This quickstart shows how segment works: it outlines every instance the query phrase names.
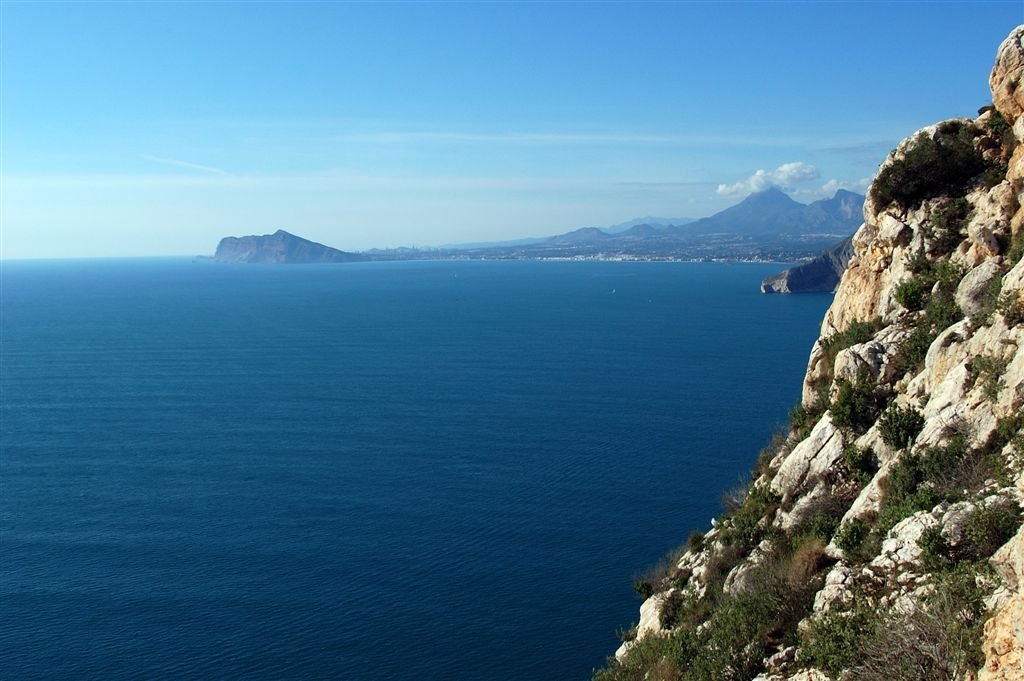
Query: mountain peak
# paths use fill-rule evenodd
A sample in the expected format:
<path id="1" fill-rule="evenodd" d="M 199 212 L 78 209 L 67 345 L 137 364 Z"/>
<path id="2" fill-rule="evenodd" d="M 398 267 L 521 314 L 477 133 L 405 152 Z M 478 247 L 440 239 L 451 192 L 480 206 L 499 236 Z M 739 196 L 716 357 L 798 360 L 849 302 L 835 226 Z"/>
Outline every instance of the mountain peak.
<path id="1" fill-rule="evenodd" d="M 752 193 L 745 198 L 742 203 L 775 204 L 798 204 L 792 198 L 778 187 L 773 185 L 763 190 Z"/>

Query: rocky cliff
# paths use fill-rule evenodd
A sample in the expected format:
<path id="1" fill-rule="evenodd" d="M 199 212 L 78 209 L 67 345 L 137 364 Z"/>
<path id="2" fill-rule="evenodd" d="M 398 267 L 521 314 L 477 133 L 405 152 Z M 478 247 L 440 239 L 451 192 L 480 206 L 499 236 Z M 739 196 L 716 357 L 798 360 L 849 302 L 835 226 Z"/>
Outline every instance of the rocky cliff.
<path id="1" fill-rule="evenodd" d="M 726 509 L 706 533 L 695 532 L 670 566 L 636 583 L 645 598 L 638 621 L 598 679 L 813 680 L 1024 680 L 1024 357 L 1024 26 L 1020 26 L 1000 45 L 990 81 L 993 103 L 974 119 L 954 119 L 924 128 L 900 143 L 881 164 L 863 208 L 864 222 L 853 238 L 853 252 L 810 356 L 800 404 L 794 409 L 789 430 L 762 452 L 747 489 L 726 499 Z"/>
<path id="2" fill-rule="evenodd" d="M 835 290 L 853 254 L 852 236 L 845 239 L 809 262 L 788 269 L 764 279 L 761 284 L 761 293 L 768 293 L 831 292 Z"/>
<path id="3" fill-rule="evenodd" d="M 214 258 L 219 261 L 247 263 L 292 264 L 330 263 L 358 261 L 365 259 L 363 255 L 346 252 L 293 235 L 283 230 L 278 230 L 273 234 L 257 236 L 225 237 L 219 242 Z"/>

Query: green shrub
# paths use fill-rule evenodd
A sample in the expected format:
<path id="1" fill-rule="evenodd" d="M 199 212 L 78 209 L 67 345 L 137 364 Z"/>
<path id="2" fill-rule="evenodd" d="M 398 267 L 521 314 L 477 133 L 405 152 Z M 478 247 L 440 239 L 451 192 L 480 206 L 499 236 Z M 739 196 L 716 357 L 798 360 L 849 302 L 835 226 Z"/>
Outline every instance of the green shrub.
<path id="1" fill-rule="evenodd" d="M 987 129 L 999 142 L 1004 149 L 1011 150 L 1016 146 L 1016 139 L 1013 133 L 1012 126 L 1006 120 L 999 111 L 993 108 L 985 123 Z"/>
<path id="2" fill-rule="evenodd" d="M 824 512 L 818 512 L 809 519 L 806 530 L 808 536 L 818 538 L 826 542 L 830 541 L 837 529 L 839 524 L 839 519 L 835 514 Z"/>
<path id="3" fill-rule="evenodd" d="M 835 398 L 829 408 L 833 424 L 840 428 L 849 430 L 855 433 L 863 433 L 873 424 L 878 415 L 882 403 L 876 392 L 876 387 L 871 381 L 864 379 L 853 381 L 845 379 L 840 379 L 836 382 L 838 387 Z"/>
<path id="4" fill-rule="evenodd" d="M 879 420 L 879 429 L 881 437 L 886 444 L 895 449 L 901 449 L 908 448 L 924 426 L 924 417 L 916 410 L 910 407 L 904 408 L 892 404 L 884 413 Z"/>
<path id="5" fill-rule="evenodd" d="M 1013 237 L 1009 248 L 1007 252 L 1006 256 L 1011 265 L 1014 265 L 1024 257 L 1024 230 L 1019 230 Z"/>
<path id="6" fill-rule="evenodd" d="M 834 333 L 820 343 L 827 356 L 834 358 L 842 350 L 857 344 L 864 343 L 872 339 L 874 335 L 882 326 L 881 318 L 875 318 L 871 320 L 851 322 L 844 330 Z"/>
<path id="7" fill-rule="evenodd" d="M 616 633 L 621 642 L 630 642 L 635 640 L 638 632 L 638 625 L 634 625 L 627 629 L 621 629 Z"/>
<path id="8" fill-rule="evenodd" d="M 855 518 L 841 525 L 835 535 L 835 543 L 837 547 L 847 553 L 856 552 L 864 542 L 871 530 L 871 525 L 866 520 L 859 518 Z"/>
<path id="9" fill-rule="evenodd" d="M 926 304 L 934 282 L 929 281 L 928 277 L 922 276 L 915 276 L 900 283 L 895 290 L 895 298 L 898 304 L 907 309 L 913 311 L 917 311 L 923 309 Z"/>
<path id="10" fill-rule="evenodd" d="M 659 612 L 659 623 L 663 629 L 673 629 L 680 621 L 681 615 L 686 604 L 686 598 L 678 591 L 672 591 L 661 601 Z"/>
<path id="11" fill-rule="evenodd" d="M 821 669 L 836 677 L 844 670 L 851 668 L 859 661 L 860 652 L 866 641 L 873 637 L 881 619 L 880 615 L 870 607 L 861 606 L 849 611 L 832 611 L 820 618 L 812 621 L 806 632 L 801 649 L 801 658 L 807 661 L 810 665 Z"/>
<path id="12" fill-rule="evenodd" d="M 764 518 L 777 510 L 781 498 L 766 485 L 752 485 L 748 491 L 744 501 L 731 517 L 727 529 L 722 534 L 722 542 L 735 546 L 744 552 L 748 551 L 766 536 L 767 524 L 762 522 Z"/>
<path id="13" fill-rule="evenodd" d="M 979 506 L 969 518 L 966 525 L 966 535 L 970 542 L 971 546 L 972 557 L 979 559 L 989 557 L 1012 537 L 1020 527 L 1021 521 L 1021 508 L 1014 502 L 1008 499 L 985 506 Z"/>
<path id="14" fill-rule="evenodd" d="M 971 360 L 967 367 L 973 385 L 977 385 L 978 381 L 983 379 L 982 387 L 984 396 L 992 401 L 996 400 L 1005 383 L 1002 378 L 1009 361 L 988 355 L 978 355 Z"/>
<path id="15" fill-rule="evenodd" d="M 928 324 L 916 328 L 901 342 L 893 360 L 894 365 L 902 371 L 917 371 L 923 366 L 929 347 L 938 334 L 933 332 Z"/>
<path id="16" fill-rule="evenodd" d="M 945 255 L 951 253 L 964 238 L 967 224 L 973 210 L 966 198 L 960 197 L 951 202 L 933 210 L 926 228 L 929 236 L 935 243 L 935 247 L 938 252 Z"/>
<path id="17" fill-rule="evenodd" d="M 643 579 L 638 579 L 633 582 L 633 588 L 636 594 L 645 600 L 654 594 L 655 590 L 655 586 L 650 581 Z"/>
<path id="18" fill-rule="evenodd" d="M 956 303 L 954 297 L 955 286 L 952 291 L 942 289 L 936 294 L 931 295 L 925 307 L 927 321 L 936 335 L 964 317 L 963 312 Z"/>
<path id="19" fill-rule="evenodd" d="M 997 304 L 997 308 L 1004 318 L 1008 326 L 1014 326 L 1024 324 L 1024 304 L 1018 295 L 1012 292 L 1009 292 L 1001 296 Z"/>
<path id="20" fill-rule="evenodd" d="M 888 613 L 878 619 L 870 634 L 854 642 L 856 648 L 852 655 L 856 661 L 842 677 L 846 681 L 958 681 L 977 669 L 984 661 L 981 646 L 982 626 L 985 618 L 984 593 L 977 583 L 975 570 L 968 565 L 967 569 L 957 568 L 935 580 L 933 592 L 920 603 L 905 609 Z"/>
<path id="21" fill-rule="evenodd" d="M 878 463 L 877 458 L 874 452 L 871 448 L 860 448 L 853 444 L 849 444 L 844 449 L 844 461 L 847 468 L 858 482 L 865 485 L 878 470 Z"/>
<path id="22" fill-rule="evenodd" d="M 942 534 L 940 527 L 934 526 L 925 529 L 919 539 L 918 544 L 922 551 L 921 555 L 922 563 L 928 571 L 935 572 L 946 570 L 953 565 L 952 549 Z"/>
<path id="23" fill-rule="evenodd" d="M 879 173 L 872 185 L 871 196 L 874 203 L 880 207 L 894 203 L 903 208 L 912 208 L 918 205 L 925 199 L 943 195 L 961 195 L 965 193 L 971 180 L 985 170 L 988 164 L 974 146 L 972 127 L 955 121 L 940 125 L 936 140 L 923 133 L 919 134 L 903 158 L 888 165 Z"/>
<path id="24" fill-rule="evenodd" d="M 807 438 L 820 417 L 822 412 L 815 409 L 809 410 L 800 402 L 789 412 L 790 427 L 794 441 L 798 442 Z"/>
<path id="25" fill-rule="evenodd" d="M 699 530 L 693 530 L 689 535 L 687 541 L 687 550 L 693 552 L 697 552 L 701 551 L 704 545 L 705 534 Z"/>

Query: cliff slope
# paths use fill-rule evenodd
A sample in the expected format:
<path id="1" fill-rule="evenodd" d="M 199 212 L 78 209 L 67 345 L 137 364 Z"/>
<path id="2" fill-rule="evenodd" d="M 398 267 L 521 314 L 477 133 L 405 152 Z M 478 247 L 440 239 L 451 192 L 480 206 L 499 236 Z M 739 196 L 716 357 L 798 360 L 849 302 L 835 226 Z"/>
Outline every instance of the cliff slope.
<path id="1" fill-rule="evenodd" d="M 809 358 L 801 402 L 793 411 L 789 432 L 763 451 L 747 489 L 726 499 L 726 508 L 707 533 L 696 532 L 668 567 L 636 583 L 645 598 L 638 621 L 598 679 L 803 680 L 1024 680 L 1024 361 L 1024 25 L 1001 44 L 990 80 L 994 105 L 974 119 L 955 119 L 927 127 L 902 141 L 882 163 L 863 209 L 864 222 L 853 238 L 853 253 Z"/>
<path id="2" fill-rule="evenodd" d="M 853 254 L 852 236 L 845 239 L 809 262 L 788 269 L 764 279 L 761 284 L 761 293 L 831 292 L 835 290 Z"/>

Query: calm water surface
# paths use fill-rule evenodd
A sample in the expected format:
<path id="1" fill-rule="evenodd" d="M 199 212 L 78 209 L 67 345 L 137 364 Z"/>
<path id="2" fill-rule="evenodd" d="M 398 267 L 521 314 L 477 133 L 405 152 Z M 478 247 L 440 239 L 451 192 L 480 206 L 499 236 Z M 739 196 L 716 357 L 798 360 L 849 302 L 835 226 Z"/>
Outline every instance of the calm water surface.
<path id="1" fill-rule="evenodd" d="M 638 607 L 630 579 L 718 511 L 717 495 L 740 479 L 799 394 L 802 372 L 829 296 L 761 296 L 756 285 L 779 266 L 659 263 L 436 262 L 287 267 L 235 266 L 185 259 L 150 260 L 5 262 L 0 267 L 0 679 L 477 679 L 584 680 L 618 645 L 614 630 L 631 625 Z"/>

